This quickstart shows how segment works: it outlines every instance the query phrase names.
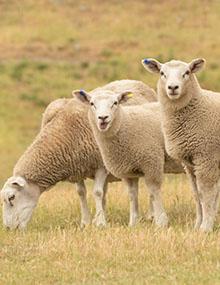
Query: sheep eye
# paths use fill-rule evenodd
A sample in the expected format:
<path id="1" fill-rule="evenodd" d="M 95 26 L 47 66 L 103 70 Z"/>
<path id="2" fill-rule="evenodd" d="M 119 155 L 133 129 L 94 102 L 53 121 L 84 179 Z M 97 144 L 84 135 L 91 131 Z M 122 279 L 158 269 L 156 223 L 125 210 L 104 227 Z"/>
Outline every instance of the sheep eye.
<path id="1" fill-rule="evenodd" d="M 166 79 L 166 76 L 162 70 L 160 73 L 160 75 L 165 77 Z"/>
<path id="2" fill-rule="evenodd" d="M 94 103 L 92 102 L 90 102 L 90 105 L 96 109 L 96 107 Z"/>
<path id="3" fill-rule="evenodd" d="M 12 196 L 8 198 L 8 202 L 9 201 L 11 207 L 13 207 L 13 203 L 10 201 L 13 201 L 15 199 L 15 195 L 12 195 Z"/>
<path id="4" fill-rule="evenodd" d="M 7 199 L 9 200 L 10 201 L 11 201 L 15 199 L 15 195 L 13 195 Z"/>
<path id="5" fill-rule="evenodd" d="M 188 69 L 183 75 L 183 79 L 185 76 L 185 75 L 189 75 L 190 73 L 190 71 Z"/>
<path id="6" fill-rule="evenodd" d="M 118 102 L 116 101 L 112 104 L 111 108 L 113 108 L 114 104 L 116 107 L 118 104 Z"/>

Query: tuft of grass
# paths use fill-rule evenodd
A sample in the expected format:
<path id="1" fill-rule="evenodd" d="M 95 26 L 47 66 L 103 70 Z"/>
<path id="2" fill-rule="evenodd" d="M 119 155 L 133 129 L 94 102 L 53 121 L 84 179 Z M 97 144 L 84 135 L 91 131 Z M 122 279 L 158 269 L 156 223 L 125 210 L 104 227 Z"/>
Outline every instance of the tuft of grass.
<path id="1" fill-rule="evenodd" d="M 23 60 L 21 61 L 16 64 L 15 65 L 12 71 L 11 75 L 12 79 L 17 80 L 17 81 L 21 80 L 24 72 L 28 65 L 28 62 Z"/>
<path id="2" fill-rule="evenodd" d="M 36 66 L 39 71 L 43 71 L 48 69 L 49 67 L 47 63 L 45 62 L 40 62 L 36 64 Z"/>

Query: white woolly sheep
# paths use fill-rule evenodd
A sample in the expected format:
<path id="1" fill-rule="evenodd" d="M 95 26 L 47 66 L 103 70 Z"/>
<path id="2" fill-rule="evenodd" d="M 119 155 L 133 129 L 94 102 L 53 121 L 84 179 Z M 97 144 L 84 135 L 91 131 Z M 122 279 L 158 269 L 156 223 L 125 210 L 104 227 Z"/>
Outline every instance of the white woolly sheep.
<path id="1" fill-rule="evenodd" d="M 106 168 L 115 176 L 125 181 L 128 187 L 130 200 L 130 218 L 129 225 L 132 226 L 136 224 L 138 216 L 138 177 L 144 176 L 146 184 L 149 190 L 153 205 L 153 214 L 155 219 L 155 223 L 160 226 L 167 226 L 168 219 L 163 207 L 160 194 L 163 172 L 169 172 L 178 173 L 183 172 L 182 167 L 166 156 L 165 150 L 164 141 L 161 129 L 159 103 L 144 104 L 139 106 L 121 106 L 121 103 L 127 101 L 132 91 L 128 91 L 119 93 L 106 90 L 101 90 L 95 94 L 86 92 L 82 90 L 73 92 L 81 101 L 91 105 L 89 112 L 89 119 L 95 138 L 100 150 Z"/>
<path id="2" fill-rule="evenodd" d="M 9 178 L 2 189 L 1 194 L 3 201 L 3 223 L 9 228 L 25 228 L 32 215 L 33 210 L 36 206 L 41 193 L 48 189 L 60 181 L 66 180 L 77 184 L 77 190 L 80 197 L 81 210 L 82 214 L 81 221 L 81 226 L 90 223 L 90 215 L 86 198 L 86 189 L 84 183 L 84 179 L 89 178 L 95 179 L 94 190 L 94 196 L 96 204 L 96 208 L 95 225 L 105 225 L 106 223 L 104 211 L 105 197 L 107 182 L 106 183 L 107 174 L 102 161 L 100 153 L 94 139 L 87 117 L 87 108 L 77 100 L 71 99 L 58 99 L 50 104 L 47 108 L 42 120 L 42 127 L 40 132 L 31 145 L 25 152 L 14 167 L 13 176 Z M 109 88 L 117 90 L 125 89 L 129 86 L 139 99 L 134 99 L 133 104 L 145 102 L 155 100 L 155 92 L 140 81 L 128 80 L 121 80 L 102 86 L 105 90 Z"/>
<path id="3" fill-rule="evenodd" d="M 205 59 L 195 59 L 189 63 L 175 60 L 162 64 L 154 59 L 143 60 L 144 67 L 151 72 L 159 73 L 160 77 L 158 84 L 158 95 L 162 111 L 162 121 L 166 147 L 168 154 L 172 157 L 180 161 L 184 166 L 191 182 L 197 205 L 197 216 L 195 226 L 203 231 L 212 231 L 218 207 L 220 180 L 220 93 L 212 92 L 201 88 L 194 74 L 204 66 Z"/>

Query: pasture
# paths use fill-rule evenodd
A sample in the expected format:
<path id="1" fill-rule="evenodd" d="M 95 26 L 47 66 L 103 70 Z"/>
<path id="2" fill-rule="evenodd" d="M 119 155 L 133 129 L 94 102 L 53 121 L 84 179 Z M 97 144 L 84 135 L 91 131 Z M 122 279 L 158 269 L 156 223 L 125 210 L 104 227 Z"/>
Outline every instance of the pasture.
<path id="1" fill-rule="evenodd" d="M 199 80 L 204 88 L 220 91 L 220 38 L 218 34 L 220 7 L 219 1 L 140 1 L 105 1 L 43 0 L 37 1 L 31 0 L 17 1 L 0 1 L 0 131 L 0 186 L 11 175 L 14 164 L 39 131 L 41 115 L 48 103 L 59 97 L 70 97 L 72 90 L 82 88 L 88 90 L 113 80 L 127 78 L 141 80 L 155 88 L 157 77 L 146 72 L 140 63 L 142 58 L 151 57 L 164 61 L 174 58 L 190 61 L 196 57 L 204 57 L 207 61 L 207 68 L 199 74 Z M 42 196 L 27 230 L 23 232 L 7 232 L 0 222 L 0 284 L 166 284 L 220 284 L 220 249 L 219 216 L 213 233 L 205 234 L 194 231 L 195 206 L 188 182 L 184 175 L 174 176 L 165 176 L 163 187 L 164 204 L 170 220 L 170 228 L 160 230 L 144 218 L 149 206 L 146 191 L 142 180 L 140 184 L 140 224 L 132 229 L 127 227 L 129 206 L 128 196 L 121 183 L 110 184 L 107 200 L 107 217 L 109 226 L 105 229 L 98 229 L 91 225 L 82 231 L 79 226 L 80 214 L 78 197 L 73 185 L 66 183 L 61 183 Z M 94 215 L 94 203 L 92 195 L 92 181 L 87 180 L 89 205 Z"/>

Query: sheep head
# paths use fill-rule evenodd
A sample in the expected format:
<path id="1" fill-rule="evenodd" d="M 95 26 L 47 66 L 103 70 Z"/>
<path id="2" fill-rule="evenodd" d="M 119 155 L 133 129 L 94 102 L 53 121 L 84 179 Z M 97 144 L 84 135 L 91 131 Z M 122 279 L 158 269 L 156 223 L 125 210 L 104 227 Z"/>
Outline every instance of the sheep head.
<path id="1" fill-rule="evenodd" d="M 18 228 L 21 229 L 25 228 L 31 217 L 33 211 L 36 206 L 38 199 L 40 195 L 40 191 L 38 186 L 27 182 L 23 177 L 19 176 L 11 176 L 6 182 L 3 187 L 1 191 L 1 197 L 3 204 L 3 224 L 9 229 L 14 229 Z"/>
<path id="2" fill-rule="evenodd" d="M 93 115 L 93 119 L 94 119 L 97 127 L 100 132 L 105 132 L 109 129 L 113 122 L 117 113 L 120 104 L 127 101 L 131 96 L 132 98 L 132 93 L 129 91 L 125 91 L 119 94 L 113 93 L 115 92 L 105 90 L 101 90 L 95 94 L 90 94 L 82 90 L 76 90 L 78 91 L 73 91 L 73 95 L 75 96 L 84 103 L 89 104 L 90 104 L 90 110 Z"/>
<path id="3" fill-rule="evenodd" d="M 202 69 L 205 63 L 205 60 L 201 58 L 195 59 L 188 63 L 182 61 L 176 60 L 172 60 L 163 64 L 156 60 L 151 58 L 142 60 L 143 65 L 149 72 L 154 73 L 159 73 L 160 75 L 159 83 L 160 87 L 166 95 L 170 100 L 176 100 L 183 96 L 186 92 L 187 86 L 191 78 L 193 78 L 193 74 L 197 72 Z"/>

